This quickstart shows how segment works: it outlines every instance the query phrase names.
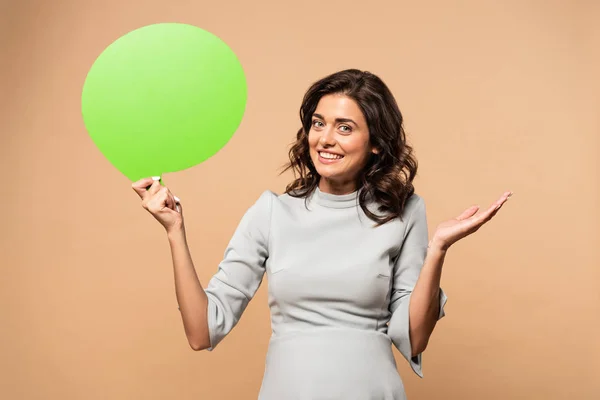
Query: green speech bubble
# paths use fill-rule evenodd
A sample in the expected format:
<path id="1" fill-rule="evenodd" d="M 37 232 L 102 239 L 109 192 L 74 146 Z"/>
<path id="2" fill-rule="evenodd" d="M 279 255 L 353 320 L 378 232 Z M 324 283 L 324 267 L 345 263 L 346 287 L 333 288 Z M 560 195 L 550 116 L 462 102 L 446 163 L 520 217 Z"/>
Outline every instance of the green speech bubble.
<path id="1" fill-rule="evenodd" d="M 242 66 L 230 48 L 216 36 L 195 26 L 175 23 L 162 23 L 143 27 L 126 34 L 109 45 L 96 60 L 87 75 L 82 92 L 82 113 L 85 126 L 94 143 L 109 161 L 131 181 L 142 178 L 182 170 L 201 163 L 217 153 L 232 137 L 242 120 L 247 98 L 247 86 Z"/>

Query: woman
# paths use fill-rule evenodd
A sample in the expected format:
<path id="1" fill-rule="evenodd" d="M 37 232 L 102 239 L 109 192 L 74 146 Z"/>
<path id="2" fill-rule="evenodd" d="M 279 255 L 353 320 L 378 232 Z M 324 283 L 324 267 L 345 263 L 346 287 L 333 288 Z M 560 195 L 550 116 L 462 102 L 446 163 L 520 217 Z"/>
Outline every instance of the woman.
<path id="1" fill-rule="evenodd" d="M 166 229 L 172 253 L 177 297 L 188 341 L 194 350 L 213 349 L 235 326 L 267 273 L 272 332 L 259 399 L 268 400 L 306 399 L 405 399 L 404 387 L 398 374 L 391 347 L 395 345 L 417 374 L 422 377 L 422 356 L 436 323 L 444 314 L 445 295 L 439 285 L 444 258 L 451 244 L 475 231 L 493 217 L 511 193 L 507 192 L 487 210 L 475 216 L 479 207 L 470 207 L 457 217 L 441 224 L 429 241 L 424 201 L 414 190 L 412 183 L 417 171 L 417 163 L 406 140 L 400 111 L 390 91 L 376 75 L 358 70 L 346 70 L 328 76 L 313 84 L 305 95 L 300 111 L 301 127 L 289 154 L 290 162 L 286 169 L 293 169 L 296 178 L 281 196 L 266 190 L 243 217 L 228 246 L 217 271 L 204 289 L 199 281 L 187 246 L 181 204 L 170 191 L 151 178 L 136 181 L 132 187 L 141 196 L 143 205 Z"/>

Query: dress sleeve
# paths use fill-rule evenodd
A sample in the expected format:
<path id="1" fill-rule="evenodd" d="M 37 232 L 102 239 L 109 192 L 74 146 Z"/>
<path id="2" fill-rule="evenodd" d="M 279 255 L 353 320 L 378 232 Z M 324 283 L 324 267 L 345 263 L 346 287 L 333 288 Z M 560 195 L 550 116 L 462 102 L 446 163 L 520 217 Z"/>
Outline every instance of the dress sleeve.
<path id="1" fill-rule="evenodd" d="M 274 194 L 266 190 L 255 203 L 244 214 L 225 251 L 223 260 L 219 264 L 217 271 L 210 280 L 205 290 L 208 298 L 208 308 L 207 312 L 210 346 L 207 350 L 212 351 L 238 322 L 247 306 L 261 284 L 265 270 L 265 263 L 268 257 L 268 245 L 270 228 L 271 210 Z"/>
<path id="2" fill-rule="evenodd" d="M 416 283 L 425 259 L 429 240 L 425 205 L 423 199 L 414 194 L 407 202 L 405 215 L 408 215 L 402 247 L 394 263 L 394 274 L 390 305 L 391 316 L 388 327 L 388 334 L 397 349 L 409 363 L 412 369 L 419 377 L 423 378 L 422 367 L 422 352 L 415 357 L 411 357 L 411 344 L 409 332 L 409 304 L 412 291 Z M 438 320 L 445 316 L 444 307 L 447 300 L 446 295 L 440 287 L 440 308 Z"/>

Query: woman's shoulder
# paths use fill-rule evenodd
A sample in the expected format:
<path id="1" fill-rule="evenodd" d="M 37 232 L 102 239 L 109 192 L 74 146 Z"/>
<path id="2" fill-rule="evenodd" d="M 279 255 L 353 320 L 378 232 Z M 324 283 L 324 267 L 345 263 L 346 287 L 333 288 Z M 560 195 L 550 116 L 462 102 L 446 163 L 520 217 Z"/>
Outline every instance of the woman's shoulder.
<path id="1" fill-rule="evenodd" d="M 280 194 L 270 189 L 266 189 L 261 192 L 261 193 L 257 200 L 257 202 L 263 202 L 272 203 L 275 201 L 287 201 L 287 200 L 292 197 L 286 193 L 282 193 Z"/>
<path id="2" fill-rule="evenodd" d="M 293 192 L 289 193 L 288 192 L 278 193 L 274 191 L 266 189 L 261 193 L 260 199 L 266 200 L 267 198 L 272 204 L 276 203 L 279 205 L 292 205 L 296 203 L 302 202 L 306 201 L 304 196 L 297 195 Z"/>
<path id="3" fill-rule="evenodd" d="M 272 209 L 276 205 L 282 205 L 288 204 L 296 199 L 288 194 L 284 193 L 280 194 L 274 191 L 269 189 L 264 189 L 261 193 L 257 200 L 256 199 L 255 205 L 263 209 Z"/>
<path id="4" fill-rule="evenodd" d="M 278 194 L 272 191 L 267 189 L 268 190 L 263 190 L 256 200 L 252 206 L 252 208 L 258 209 L 262 212 L 268 212 L 272 208 L 274 200 L 278 198 Z"/>
<path id="5" fill-rule="evenodd" d="M 411 216 L 414 212 L 424 206 L 424 198 L 414 191 L 413 193 L 406 198 L 400 213 L 395 220 L 402 221 Z M 370 198 L 367 202 L 367 207 L 373 212 L 377 214 L 381 205 L 382 204 Z"/>
<path id="6" fill-rule="evenodd" d="M 413 210 L 423 205 L 424 205 L 424 198 L 416 192 L 413 192 L 413 194 L 409 196 L 406 200 L 405 205 L 405 210 Z"/>
<path id="7" fill-rule="evenodd" d="M 261 193 L 257 201 L 265 201 L 270 202 L 279 197 L 280 195 L 273 191 L 269 189 L 264 189 Z"/>
<path id="8" fill-rule="evenodd" d="M 411 219 L 420 218 L 425 216 L 425 201 L 423 197 L 414 191 L 413 194 L 408 197 L 405 202 L 403 210 L 402 209 L 401 220 L 404 222 Z"/>
<path id="9" fill-rule="evenodd" d="M 424 216 L 425 206 L 424 198 L 415 192 L 405 199 L 403 206 L 399 214 L 387 223 L 395 224 L 406 225 L 407 221 Z M 381 212 L 379 208 L 380 204 L 377 202 L 370 202 L 368 205 L 369 210 L 375 214 L 385 216 L 386 214 Z"/>

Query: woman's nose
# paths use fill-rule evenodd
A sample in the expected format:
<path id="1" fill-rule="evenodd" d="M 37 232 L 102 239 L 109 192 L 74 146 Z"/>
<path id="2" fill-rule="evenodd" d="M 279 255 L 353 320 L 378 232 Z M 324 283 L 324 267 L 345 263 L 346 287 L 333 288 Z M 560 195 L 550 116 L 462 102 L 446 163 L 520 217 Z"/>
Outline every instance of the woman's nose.
<path id="1" fill-rule="evenodd" d="M 320 138 L 320 142 L 323 146 L 327 145 L 331 145 L 335 144 L 335 142 L 334 133 L 332 129 L 326 129 L 322 131 L 322 134 Z"/>

